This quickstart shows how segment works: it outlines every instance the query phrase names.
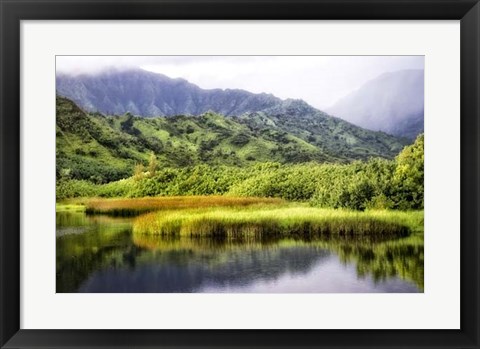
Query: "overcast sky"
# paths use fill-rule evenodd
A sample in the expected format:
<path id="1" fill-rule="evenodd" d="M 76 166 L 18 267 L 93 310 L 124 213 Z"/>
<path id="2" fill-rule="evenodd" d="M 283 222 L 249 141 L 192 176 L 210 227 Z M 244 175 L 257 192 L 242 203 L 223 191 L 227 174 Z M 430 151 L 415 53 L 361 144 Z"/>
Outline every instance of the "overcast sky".
<path id="1" fill-rule="evenodd" d="M 302 99 L 321 110 L 327 108 L 349 93 L 359 88 L 366 82 L 386 72 L 408 69 L 424 69 L 424 56 L 418 56 L 57 56 L 56 63 L 57 71 L 74 75 L 83 74 L 95 74 L 107 69 L 124 69 L 139 68 L 163 74 L 173 78 L 183 78 L 205 89 L 218 88 L 238 88 L 257 93 L 263 92 L 271 93 L 280 98 L 295 98 Z"/>

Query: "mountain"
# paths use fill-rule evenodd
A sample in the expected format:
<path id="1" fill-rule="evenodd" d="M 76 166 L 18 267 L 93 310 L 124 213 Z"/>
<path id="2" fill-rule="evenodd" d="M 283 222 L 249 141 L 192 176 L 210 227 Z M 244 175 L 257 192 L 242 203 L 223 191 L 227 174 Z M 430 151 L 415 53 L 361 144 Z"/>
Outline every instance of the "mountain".
<path id="1" fill-rule="evenodd" d="M 357 125 L 372 130 L 381 131 L 398 136 L 413 139 L 424 130 L 424 70 L 402 70 L 394 72 L 385 73 L 363 85 L 362 87 L 346 96 L 325 112 L 331 114 Z"/>
<path id="2" fill-rule="evenodd" d="M 85 75 L 73 76 L 62 74 L 56 74 L 56 86 L 57 94 L 71 99 L 86 111 L 121 115 L 127 112 L 137 115 L 149 117 L 153 116 L 198 115 L 211 111 L 228 116 L 235 115 L 262 110 L 274 106 L 282 101 L 270 94 L 255 94 L 243 90 L 231 89 L 224 90 L 220 89 L 205 90 L 183 79 L 172 79 L 164 75 L 139 69 L 134 69 L 125 71 L 110 70 L 96 75 Z"/>
<path id="3" fill-rule="evenodd" d="M 255 113 L 246 113 L 239 117 L 240 121 L 245 124 L 251 129 L 261 133 L 271 129 L 299 138 L 318 149 L 322 153 L 329 156 L 322 161 L 339 162 L 346 162 L 354 160 L 363 160 L 373 157 L 392 158 L 406 145 L 405 139 L 400 139 L 381 132 L 375 132 L 361 128 L 338 118 L 329 115 L 312 107 L 302 100 L 288 99 L 274 106 Z M 316 160 L 321 161 L 323 159 L 311 159 L 307 158 L 302 161 Z M 278 138 L 279 143 L 283 142 Z"/>
<path id="4" fill-rule="evenodd" d="M 71 178 L 86 179 L 101 183 L 112 181 L 130 176 L 136 163 L 147 164 L 150 154 L 154 151 L 162 167 L 181 167 L 200 164 L 244 166 L 258 162 L 274 161 L 282 163 L 317 162 L 338 162 L 342 163 L 374 157 L 392 158 L 401 151 L 405 144 L 402 140 L 384 133 L 366 130 L 319 111 L 300 100 L 285 100 L 259 112 L 245 113 L 238 117 L 230 117 L 209 111 L 197 116 L 178 115 L 167 117 L 138 117 L 129 113 L 119 116 L 106 116 L 97 112 L 93 113 L 85 112 L 72 101 L 62 97 L 56 97 L 56 145 L 57 175 L 68 174 Z"/>

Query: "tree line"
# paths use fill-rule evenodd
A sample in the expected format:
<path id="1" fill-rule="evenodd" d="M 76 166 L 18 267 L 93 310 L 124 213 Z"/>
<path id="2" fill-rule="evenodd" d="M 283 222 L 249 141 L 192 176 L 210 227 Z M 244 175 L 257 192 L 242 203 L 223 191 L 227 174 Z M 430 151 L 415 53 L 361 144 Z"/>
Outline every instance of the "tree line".
<path id="1" fill-rule="evenodd" d="M 153 153 L 147 167 L 137 165 L 131 177 L 106 184 L 95 184 L 88 181 L 68 179 L 68 175 L 57 180 L 57 200 L 74 197 L 134 197 L 157 196 L 198 195 L 221 195 L 267 197 L 277 197 L 292 201 L 307 201 L 317 207 L 343 208 L 361 210 L 370 208 L 407 209 L 423 209 L 424 183 L 424 136 L 420 135 L 412 145 L 406 147 L 394 160 L 372 159 L 365 161 L 357 161 L 347 164 L 335 164 L 310 162 L 301 164 L 283 164 L 272 162 L 257 163 L 246 167 L 200 165 L 177 168 L 167 167 L 163 169 Z"/>

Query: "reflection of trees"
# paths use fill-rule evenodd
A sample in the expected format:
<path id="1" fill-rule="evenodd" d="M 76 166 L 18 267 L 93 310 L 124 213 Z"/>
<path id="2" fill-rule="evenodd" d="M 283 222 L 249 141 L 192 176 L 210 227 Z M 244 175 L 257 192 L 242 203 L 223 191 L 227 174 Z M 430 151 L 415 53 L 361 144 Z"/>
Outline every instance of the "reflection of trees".
<path id="1" fill-rule="evenodd" d="M 131 226 L 130 220 L 129 219 L 105 216 L 104 215 L 90 216 L 85 215 L 85 213 L 80 211 L 64 211 L 56 213 L 56 233 L 57 237 L 65 234 L 91 232 L 97 231 L 106 232 L 113 232 L 121 230 Z"/>
<path id="2" fill-rule="evenodd" d="M 204 239 L 200 240 L 184 239 L 176 241 L 169 239 L 155 250 L 146 250 L 142 247 L 132 244 L 129 230 L 111 234 L 87 233 L 57 237 L 57 292 L 76 292 L 88 278 L 88 291 L 93 292 L 193 292 L 197 289 L 210 284 L 221 285 L 247 285 L 256 280 L 273 280 L 286 273 L 296 274 L 306 273 L 318 262 L 328 255 L 328 252 L 315 247 L 295 246 L 290 243 L 280 244 L 238 241 L 229 243 L 221 240 Z"/>
<path id="3" fill-rule="evenodd" d="M 190 251 L 211 249 L 220 250 L 231 249 L 242 250 L 263 249 L 269 246 L 274 249 L 285 248 L 314 246 L 318 248 L 335 252 L 344 264 L 356 264 L 358 277 L 372 276 L 373 280 L 377 282 L 386 280 L 393 277 L 397 277 L 414 283 L 423 291 L 424 279 L 424 247 L 422 234 L 415 234 L 409 237 L 393 240 L 382 240 L 367 238 L 356 239 L 342 238 L 323 240 L 271 240 L 256 241 L 252 239 L 247 241 L 239 240 L 185 239 L 165 238 L 148 235 L 134 235 L 134 241 L 136 245 L 153 250 L 169 251 L 186 249 Z M 222 259 L 216 259 L 218 264 Z"/>
<path id="4" fill-rule="evenodd" d="M 409 237 L 400 239 L 374 243 L 366 241 L 343 241 L 339 240 L 320 243 L 324 247 L 334 251 L 340 258 L 343 263 L 356 263 L 357 273 L 358 277 L 365 277 L 371 275 L 376 282 L 385 280 L 396 276 L 402 279 L 414 282 L 419 288 L 423 290 L 424 284 L 424 244 L 422 235 L 417 234 Z"/>
<path id="5" fill-rule="evenodd" d="M 94 271 L 103 267 L 107 264 L 122 259 L 124 254 L 129 252 L 128 246 L 132 246 L 130 231 L 130 226 L 127 221 L 103 216 L 88 217 L 82 212 L 57 212 L 56 217 L 57 232 L 56 247 L 56 292 L 74 292 L 85 279 Z"/>
<path id="6" fill-rule="evenodd" d="M 84 229 L 88 222 L 86 215 L 81 212 L 56 212 L 56 218 L 57 236 L 60 230 L 61 231 L 65 229 L 79 228 Z"/>
<path id="7" fill-rule="evenodd" d="M 135 270 L 115 269 L 102 270 L 92 274 L 88 282 L 80 291 L 95 292 L 193 292 L 210 285 L 217 286 L 246 286 L 258 280 L 275 280 L 286 273 L 295 274 L 307 273 L 316 264 L 329 255 L 327 251 L 312 247 L 302 247 L 279 248 L 237 249 L 225 249 L 221 251 L 194 249 L 175 249 L 161 252 L 151 251 L 143 253 L 137 257 L 137 266 Z"/>
<path id="8" fill-rule="evenodd" d="M 93 222 L 86 233 L 57 236 L 57 292 L 75 292 L 79 291 L 100 292 L 193 292 L 207 286 L 246 286 L 260 280 L 275 280 L 283 275 L 308 273 L 312 268 L 326 258 L 331 251 L 338 255 L 341 261 L 346 264 L 355 264 L 359 277 L 372 276 L 375 281 L 381 281 L 396 276 L 414 283 L 423 290 L 423 235 L 414 235 L 399 240 L 375 241 L 368 239 L 340 239 L 322 240 L 266 239 L 258 240 L 252 237 L 241 240 L 202 238 L 164 238 L 157 236 L 132 234 L 129 227 L 110 222 Z"/>
<path id="9" fill-rule="evenodd" d="M 218 285 L 246 285 L 257 279 L 272 280 L 286 273 L 306 273 L 317 262 L 328 254 L 324 251 L 319 252 L 317 248 L 294 247 L 289 243 L 282 246 L 275 242 L 247 241 L 231 241 L 212 239 L 155 239 L 158 243 L 155 247 L 146 242 L 133 244 L 130 229 L 116 230 L 109 225 L 99 230 L 78 234 L 63 235 L 57 238 L 57 292 L 76 292 L 88 278 L 94 288 L 96 277 L 101 279 L 101 289 L 91 290 L 97 292 L 193 292 L 197 289 L 210 283 Z"/>
<path id="10" fill-rule="evenodd" d="M 123 261 L 126 255 L 130 254 L 134 251 L 129 230 L 125 230 L 112 233 L 100 233 L 96 231 L 79 234 L 71 234 L 58 237 L 56 243 L 56 288 L 57 292 L 75 292 L 81 283 L 93 272 L 104 267 L 112 265 L 124 265 Z"/>

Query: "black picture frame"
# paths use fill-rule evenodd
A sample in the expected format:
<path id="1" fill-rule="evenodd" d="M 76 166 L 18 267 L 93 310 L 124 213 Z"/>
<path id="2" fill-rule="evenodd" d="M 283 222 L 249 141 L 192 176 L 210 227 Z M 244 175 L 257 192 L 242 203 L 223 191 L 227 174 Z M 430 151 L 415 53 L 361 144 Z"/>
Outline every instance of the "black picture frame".
<path id="1" fill-rule="evenodd" d="M 153 347 L 168 348 L 361 348 L 479 348 L 479 221 L 479 145 L 480 23 L 480 5 L 474 0 L 277 0 L 232 0 L 228 1 L 212 0 L 121 0 L 116 2 L 107 0 L 90 1 L 86 0 L 0 0 L 1 22 L 0 149 L 1 159 L 0 182 L 0 247 L 1 251 L 0 342 L 2 348 L 149 348 Z M 20 21 L 25 20 L 77 20 L 81 19 L 97 20 L 182 19 L 211 19 L 215 20 L 262 19 L 273 20 L 286 19 L 309 20 L 315 19 L 396 20 L 404 19 L 433 20 L 461 20 L 461 330 L 26 330 L 20 329 L 20 177 Z"/>

